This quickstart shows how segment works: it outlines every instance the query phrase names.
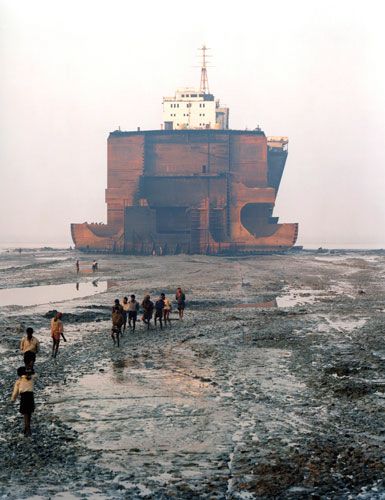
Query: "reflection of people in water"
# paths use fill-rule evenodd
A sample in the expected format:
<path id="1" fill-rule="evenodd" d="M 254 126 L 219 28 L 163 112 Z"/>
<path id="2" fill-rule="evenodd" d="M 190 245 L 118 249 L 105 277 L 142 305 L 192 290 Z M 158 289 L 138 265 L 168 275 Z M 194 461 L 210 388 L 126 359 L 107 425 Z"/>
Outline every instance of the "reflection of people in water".
<path id="1" fill-rule="evenodd" d="M 92 283 L 94 287 L 98 287 L 98 279 L 97 279 L 93 281 L 92 282 Z"/>
<path id="2" fill-rule="evenodd" d="M 76 290 L 79 291 L 79 282 L 77 282 L 76 285 Z"/>

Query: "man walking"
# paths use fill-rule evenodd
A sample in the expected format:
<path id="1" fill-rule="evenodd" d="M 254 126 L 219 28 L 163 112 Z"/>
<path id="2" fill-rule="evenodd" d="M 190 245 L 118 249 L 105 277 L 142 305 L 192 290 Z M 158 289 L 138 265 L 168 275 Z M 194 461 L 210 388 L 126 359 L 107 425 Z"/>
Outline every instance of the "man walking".
<path id="1" fill-rule="evenodd" d="M 160 329 L 163 329 L 162 321 L 163 319 L 163 312 L 165 304 L 164 299 L 165 301 L 165 294 L 163 293 L 162 292 L 158 300 L 156 301 L 155 306 L 155 316 L 154 320 L 155 328 L 157 324 L 157 320 L 159 320 L 160 325 Z"/>
<path id="2" fill-rule="evenodd" d="M 33 336 L 33 328 L 29 327 L 26 330 L 26 336 L 24 336 L 21 340 L 20 345 L 20 349 L 23 354 L 24 354 L 29 351 L 29 352 L 33 353 L 33 360 L 32 364 L 33 366 L 36 356 L 36 354 L 39 352 L 40 344 L 36 337 Z"/>
<path id="3" fill-rule="evenodd" d="M 131 327 L 131 321 L 132 323 L 132 329 L 134 333 L 137 319 L 137 314 L 139 310 L 139 303 L 137 302 L 134 294 L 133 293 L 130 297 L 130 299 L 131 299 L 128 304 L 128 319 L 130 329 Z"/>

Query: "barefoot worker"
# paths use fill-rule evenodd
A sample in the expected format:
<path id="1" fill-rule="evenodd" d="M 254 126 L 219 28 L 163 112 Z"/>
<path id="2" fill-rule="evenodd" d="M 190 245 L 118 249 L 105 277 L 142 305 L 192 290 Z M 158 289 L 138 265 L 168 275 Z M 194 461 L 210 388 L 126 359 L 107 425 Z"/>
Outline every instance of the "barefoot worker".
<path id="1" fill-rule="evenodd" d="M 61 320 L 62 316 L 62 312 L 57 312 L 54 318 L 52 318 L 51 323 L 51 335 L 53 343 L 52 348 L 52 357 L 56 358 L 58 352 L 61 336 L 65 342 L 67 341 L 64 335 L 63 330 L 63 324 Z"/>
<path id="2" fill-rule="evenodd" d="M 164 304 L 165 294 L 163 293 L 162 292 L 159 298 L 155 303 L 155 316 L 154 320 L 155 328 L 157 324 L 157 320 L 159 320 L 161 330 L 162 328 L 163 330 L 162 320 L 163 322 L 163 316 Z"/>
<path id="3" fill-rule="evenodd" d="M 123 309 L 120 304 L 119 299 L 115 299 L 114 307 L 113 305 L 112 310 L 112 323 L 111 336 L 113 340 L 114 345 L 120 346 L 120 339 L 121 329 L 123 325 L 124 321 L 123 314 Z M 116 334 L 116 339 L 115 337 Z"/>
<path id="4" fill-rule="evenodd" d="M 177 302 L 177 306 L 179 314 L 179 319 L 182 320 L 183 320 L 184 311 L 185 307 L 185 295 L 180 286 L 177 289 L 175 298 Z"/>
<path id="5" fill-rule="evenodd" d="M 152 318 L 154 306 L 153 302 L 150 299 L 150 295 L 146 295 L 142 303 L 143 313 L 142 320 L 146 325 L 147 323 L 147 329 L 148 331 L 150 327 L 150 323 Z"/>
<path id="6" fill-rule="evenodd" d="M 122 308 L 123 320 L 124 320 L 123 325 L 123 332 L 125 332 L 127 323 L 127 320 L 129 312 L 129 306 L 128 297 L 124 297 L 123 300 L 122 304 Z"/>
<path id="7" fill-rule="evenodd" d="M 26 336 L 24 336 L 21 340 L 20 345 L 20 349 L 23 354 L 27 352 L 29 352 L 33 353 L 33 357 L 36 358 L 36 355 L 39 351 L 40 344 L 36 337 L 33 336 L 33 328 L 29 327 L 26 330 Z"/>
<path id="8" fill-rule="evenodd" d="M 164 317 L 164 323 L 166 327 L 167 323 L 168 322 L 171 327 L 170 314 L 172 307 L 171 301 L 166 297 L 164 297 L 164 307 L 163 311 Z"/>
<path id="9" fill-rule="evenodd" d="M 24 417 L 24 433 L 27 437 L 31 435 L 31 416 L 35 409 L 33 389 L 34 391 L 34 380 L 37 378 L 32 366 L 32 360 L 28 360 L 28 353 L 26 353 L 26 366 L 20 367 L 17 370 L 18 378 L 15 383 L 11 399 L 14 401 L 20 396 L 20 406 L 19 411 Z"/>
<path id="10" fill-rule="evenodd" d="M 136 299 L 135 295 L 133 293 L 130 297 L 129 307 L 128 314 L 129 327 L 131 328 L 131 324 L 133 332 L 135 332 L 135 328 L 137 319 L 137 314 L 139 310 L 139 303 Z"/>

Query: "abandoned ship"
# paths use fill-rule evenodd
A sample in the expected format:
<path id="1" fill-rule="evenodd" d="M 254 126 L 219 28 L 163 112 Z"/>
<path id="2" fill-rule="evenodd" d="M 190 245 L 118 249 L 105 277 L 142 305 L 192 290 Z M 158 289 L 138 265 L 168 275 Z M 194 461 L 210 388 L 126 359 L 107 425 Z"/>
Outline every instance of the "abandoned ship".
<path id="1" fill-rule="evenodd" d="M 278 218 L 272 215 L 287 156 L 288 137 L 267 137 L 262 130 L 229 130 L 229 109 L 222 106 L 209 91 L 206 62 L 206 48 L 202 47 L 201 87 L 178 89 L 173 97 L 163 97 L 163 124 L 160 130 L 115 131 L 110 133 L 108 140 L 106 201 L 107 205 L 107 224 L 93 223 L 71 224 L 72 237 L 77 249 L 87 251 L 119 252 L 145 254 L 188 253 L 208 253 L 213 254 L 286 251 L 295 244 L 298 232 L 298 223 L 278 223 Z"/>

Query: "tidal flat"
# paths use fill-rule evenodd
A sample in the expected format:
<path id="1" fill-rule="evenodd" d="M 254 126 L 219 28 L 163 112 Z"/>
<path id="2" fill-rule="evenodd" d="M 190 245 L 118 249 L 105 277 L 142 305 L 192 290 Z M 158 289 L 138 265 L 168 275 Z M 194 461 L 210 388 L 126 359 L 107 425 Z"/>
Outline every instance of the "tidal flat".
<path id="1" fill-rule="evenodd" d="M 0 373 L 1 389 L 0 436 L 0 497 L 12 499 L 103 499 L 122 498 L 177 499 L 208 498 L 212 499 L 385 498 L 384 420 L 385 394 L 385 253 L 381 251 L 337 251 L 330 253 L 304 252 L 281 255 L 234 257 L 187 256 L 183 255 L 156 257 L 88 255 L 66 250 L 43 249 L 0 253 Z M 146 330 L 140 321 L 135 332 L 125 331 L 120 348 L 112 346 L 110 310 L 113 300 L 134 293 L 141 300 L 146 292 L 154 298 L 164 291 L 172 300 L 179 285 L 185 290 L 187 302 L 184 321 L 179 321 L 174 299 L 171 327 Z M 32 418 L 32 438 L 22 436 L 22 417 L 10 399 L 17 368 L 23 363 L 18 344 L 27 326 L 32 326 L 42 346 L 35 365 L 39 378 L 35 388 L 36 410 Z M 61 343 L 57 361 L 51 359 L 50 319 L 53 310 L 62 310 L 67 343 Z M 92 259 L 98 260 L 99 271 L 91 273 Z M 75 261 L 80 259 L 80 273 L 76 274 Z"/>

